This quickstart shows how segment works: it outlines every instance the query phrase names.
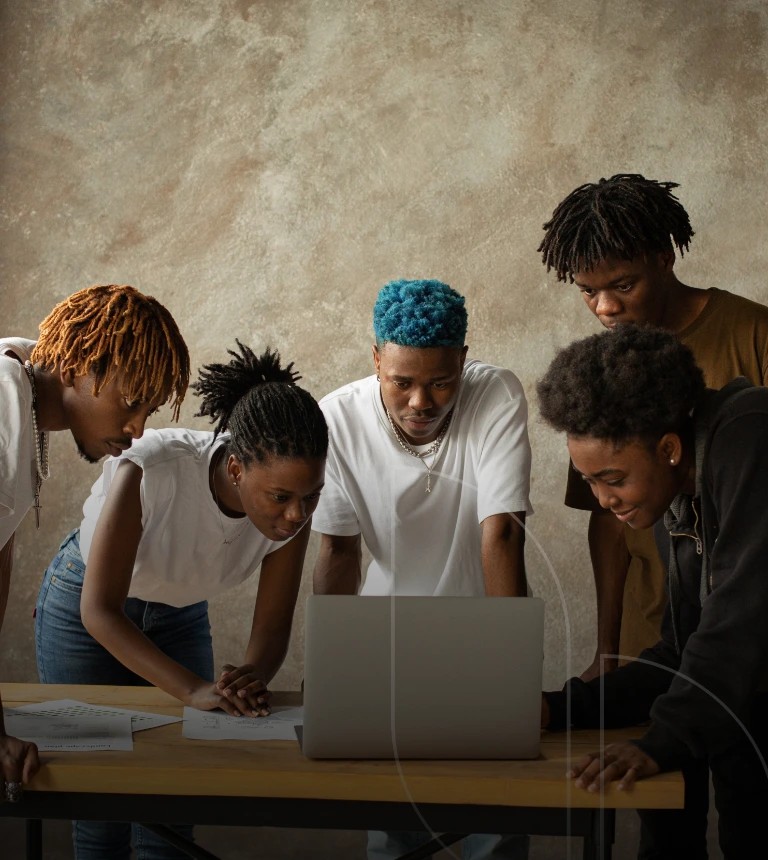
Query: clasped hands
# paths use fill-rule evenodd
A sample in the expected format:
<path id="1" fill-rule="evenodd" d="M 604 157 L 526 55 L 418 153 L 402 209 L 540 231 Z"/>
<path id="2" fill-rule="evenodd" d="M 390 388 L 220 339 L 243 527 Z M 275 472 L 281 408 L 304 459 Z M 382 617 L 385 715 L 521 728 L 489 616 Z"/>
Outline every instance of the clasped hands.
<path id="1" fill-rule="evenodd" d="M 238 667 L 226 663 L 222 668 L 219 679 L 212 684 L 208 683 L 203 684 L 192 693 L 188 705 L 201 710 L 212 710 L 218 707 L 231 716 L 265 717 L 272 713 L 268 703 L 272 695 L 263 680 L 261 680 L 254 666 L 247 664 Z"/>

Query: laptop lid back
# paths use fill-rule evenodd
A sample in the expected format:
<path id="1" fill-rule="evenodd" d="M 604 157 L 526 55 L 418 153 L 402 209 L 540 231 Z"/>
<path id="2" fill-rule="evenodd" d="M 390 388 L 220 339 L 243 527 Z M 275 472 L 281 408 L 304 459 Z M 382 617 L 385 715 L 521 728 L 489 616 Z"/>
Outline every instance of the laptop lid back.
<path id="1" fill-rule="evenodd" d="M 370 758 L 511 759 L 536 757 L 539 753 L 544 621 L 543 601 L 533 598 L 439 597 L 372 597 L 313 595 L 308 599 L 306 616 L 303 750 L 307 756 L 317 758 Z"/>

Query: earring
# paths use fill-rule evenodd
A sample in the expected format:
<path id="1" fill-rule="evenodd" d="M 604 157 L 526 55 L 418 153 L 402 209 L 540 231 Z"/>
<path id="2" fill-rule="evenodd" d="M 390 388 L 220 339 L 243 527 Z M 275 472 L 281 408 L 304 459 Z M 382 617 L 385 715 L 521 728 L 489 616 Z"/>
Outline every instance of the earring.
<path id="1" fill-rule="evenodd" d="M 669 461 L 672 466 L 676 465 L 676 462 L 674 458 L 671 458 L 670 461 Z"/>
<path id="2" fill-rule="evenodd" d="M 377 374 L 376 378 L 377 382 L 380 382 L 380 376 Z"/>
<path id="3" fill-rule="evenodd" d="M 238 482 L 233 480 L 233 486 L 238 487 Z"/>

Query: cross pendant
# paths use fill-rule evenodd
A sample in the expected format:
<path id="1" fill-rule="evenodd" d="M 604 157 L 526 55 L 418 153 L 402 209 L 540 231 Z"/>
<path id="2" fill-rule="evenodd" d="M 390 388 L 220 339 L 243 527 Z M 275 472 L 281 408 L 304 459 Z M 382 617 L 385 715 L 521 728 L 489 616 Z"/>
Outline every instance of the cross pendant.
<path id="1" fill-rule="evenodd" d="M 431 473 L 428 473 L 427 478 L 427 483 L 425 492 L 428 494 L 431 493 Z"/>

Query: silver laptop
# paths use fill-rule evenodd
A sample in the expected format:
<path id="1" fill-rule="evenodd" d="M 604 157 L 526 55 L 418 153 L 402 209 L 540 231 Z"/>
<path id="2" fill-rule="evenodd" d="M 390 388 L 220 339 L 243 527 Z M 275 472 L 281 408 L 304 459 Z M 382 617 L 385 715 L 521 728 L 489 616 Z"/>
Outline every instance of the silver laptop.
<path id="1" fill-rule="evenodd" d="M 534 598 L 438 597 L 371 597 L 315 595 L 308 598 L 305 627 L 304 723 L 301 735 L 303 753 L 311 758 L 448 759 L 531 759 L 539 755 L 544 623 L 544 601 Z"/>

